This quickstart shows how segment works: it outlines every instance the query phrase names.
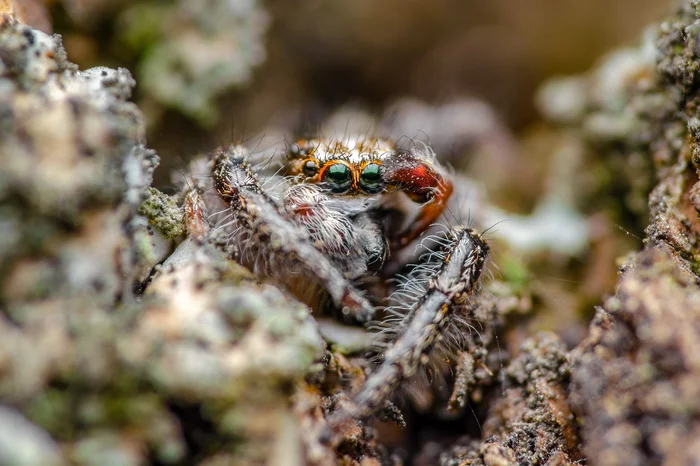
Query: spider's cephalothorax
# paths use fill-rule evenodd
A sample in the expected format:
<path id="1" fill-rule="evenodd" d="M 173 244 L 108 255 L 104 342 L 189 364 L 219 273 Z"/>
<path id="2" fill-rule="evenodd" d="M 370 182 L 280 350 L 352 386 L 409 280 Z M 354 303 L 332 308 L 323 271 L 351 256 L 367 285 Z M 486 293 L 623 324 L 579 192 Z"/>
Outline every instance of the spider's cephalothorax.
<path id="1" fill-rule="evenodd" d="M 382 307 L 391 302 L 383 314 L 401 318 L 387 324 L 379 348 L 385 351 L 377 368 L 354 399 L 352 407 L 337 414 L 331 424 L 353 417 L 364 417 L 381 408 L 401 382 L 413 376 L 443 340 L 443 336 L 460 323 L 460 311 L 465 309 L 475 293 L 489 248 L 473 230 L 457 226 L 430 238 L 429 251 L 414 264 L 400 264 L 397 252 L 423 233 L 440 217 L 454 188 L 447 173 L 428 146 L 415 146 L 409 150 L 400 150 L 387 140 L 347 136 L 340 139 L 314 139 L 297 141 L 284 155 L 281 169 L 261 181 L 256 170 L 247 163 L 248 153 L 241 145 L 217 150 L 212 159 L 211 172 L 216 199 L 227 207 L 210 216 L 215 221 L 214 232 L 226 229 L 225 236 L 235 258 L 255 272 L 278 281 L 316 312 L 323 312 L 324 301 L 364 323 L 375 316 L 374 305 Z M 358 289 L 367 277 L 388 264 L 396 271 L 406 266 L 414 270 L 397 282 L 389 280 L 371 293 Z M 418 206 L 414 215 L 394 212 L 407 204 Z M 194 199 L 189 199 L 191 206 L 197 205 Z"/>
<path id="2" fill-rule="evenodd" d="M 335 195 L 356 196 L 369 196 L 386 194 L 402 190 L 412 201 L 424 204 L 419 214 L 408 228 L 391 238 L 395 246 L 402 247 L 407 245 L 427 229 L 442 213 L 453 191 L 453 186 L 445 171 L 438 163 L 433 152 L 426 146 L 412 150 L 398 150 L 391 141 L 375 138 L 347 136 L 339 139 L 311 139 L 298 141 L 291 146 L 288 155 L 287 174 L 304 183 L 317 183 L 323 190 Z"/>

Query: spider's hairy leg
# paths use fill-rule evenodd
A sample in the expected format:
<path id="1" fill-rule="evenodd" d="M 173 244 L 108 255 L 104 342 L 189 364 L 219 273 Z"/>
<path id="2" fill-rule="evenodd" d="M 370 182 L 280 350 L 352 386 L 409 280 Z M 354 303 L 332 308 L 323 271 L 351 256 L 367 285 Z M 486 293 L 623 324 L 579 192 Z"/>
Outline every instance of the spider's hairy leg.
<path id="1" fill-rule="evenodd" d="M 209 226 L 206 220 L 207 214 L 204 202 L 198 190 L 196 189 L 191 189 L 186 194 L 184 203 L 186 227 L 188 235 L 198 242 L 201 242 L 209 231 Z"/>
<path id="2" fill-rule="evenodd" d="M 440 217 L 447 205 L 449 199 L 453 192 L 454 187 L 445 169 L 439 165 L 435 155 L 429 147 L 425 146 L 421 150 L 415 149 L 409 152 L 401 152 L 384 164 L 384 180 L 389 186 L 393 186 L 403 191 L 413 201 L 423 204 L 418 216 L 409 228 L 399 234 L 395 246 L 400 248 L 407 245 L 422 233 Z"/>
<path id="3" fill-rule="evenodd" d="M 253 269 L 261 261 L 273 264 L 266 269 L 277 278 L 282 278 L 297 271 L 301 271 L 315 278 L 324 288 L 330 296 L 334 304 L 346 314 L 350 314 L 358 320 L 367 321 L 373 316 L 374 310 L 372 306 L 361 293 L 353 286 L 324 254 L 311 243 L 307 232 L 288 217 L 272 198 L 266 194 L 254 173 L 250 169 L 245 160 L 245 152 L 242 148 L 234 146 L 215 153 L 212 172 L 215 190 L 231 210 L 231 216 L 238 228 L 241 247 L 248 256 L 253 258 Z"/>
<path id="4" fill-rule="evenodd" d="M 427 254 L 425 262 L 418 265 L 400 286 L 398 291 L 421 296 L 419 300 L 409 307 L 397 330 L 398 336 L 386 352 L 380 365 L 369 377 L 345 413 L 339 412 L 338 416 L 329 420 L 330 425 L 341 422 L 348 417 L 365 418 L 384 406 L 401 382 L 414 376 L 429 357 L 458 310 L 465 306 L 476 293 L 489 250 L 488 246 L 474 230 L 462 226 L 449 231 L 443 241 L 444 246 Z M 388 309 L 390 313 L 399 314 L 401 309 Z"/>

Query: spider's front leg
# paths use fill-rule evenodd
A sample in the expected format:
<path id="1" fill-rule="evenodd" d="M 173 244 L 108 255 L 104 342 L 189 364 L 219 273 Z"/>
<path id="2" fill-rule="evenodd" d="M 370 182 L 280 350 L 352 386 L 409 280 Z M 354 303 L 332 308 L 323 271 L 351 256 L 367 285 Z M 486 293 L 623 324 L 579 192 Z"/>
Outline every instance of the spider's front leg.
<path id="1" fill-rule="evenodd" d="M 437 238 L 436 242 L 442 245 L 439 250 L 429 252 L 425 258 L 399 286 L 397 295 L 416 297 L 415 303 L 387 309 L 388 313 L 400 317 L 401 321 L 389 328 L 391 340 L 380 364 L 354 398 L 350 407 L 329 418 L 329 426 L 334 427 L 349 418 L 366 418 L 384 406 L 402 382 L 416 375 L 421 366 L 428 361 L 436 346 L 442 343 L 442 339 L 448 327 L 460 323 L 459 311 L 466 308 L 476 294 L 489 249 L 487 245 L 475 231 L 463 226 L 449 230 L 445 238 Z"/>
<path id="2" fill-rule="evenodd" d="M 361 321 L 366 321 L 372 318 L 374 311 L 373 307 L 324 254 L 311 243 L 307 231 L 290 219 L 270 196 L 266 193 L 246 162 L 240 147 L 232 147 L 227 150 L 218 150 L 214 157 L 212 174 L 216 191 L 221 198 L 230 208 L 230 215 L 236 228 L 236 238 L 244 261 L 253 269 L 264 269 L 267 273 L 285 281 L 291 276 L 300 272 L 316 280 L 326 291 L 337 308 Z M 297 278 L 291 291 L 298 296 L 307 296 L 307 289 L 313 288 L 308 280 L 301 280 Z"/>
<path id="3" fill-rule="evenodd" d="M 426 146 L 421 150 L 414 150 L 410 152 L 402 152 L 385 162 L 382 168 L 384 181 L 390 189 L 397 189 L 403 191 L 410 199 L 423 205 L 417 217 L 409 228 L 402 232 L 394 241 L 394 247 L 402 248 L 415 239 L 440 217 L 447 205 L 449 199 L 453 192 L 453 185 L 445 169 L 439 165 L 434 154 L 431 149 Z"/>

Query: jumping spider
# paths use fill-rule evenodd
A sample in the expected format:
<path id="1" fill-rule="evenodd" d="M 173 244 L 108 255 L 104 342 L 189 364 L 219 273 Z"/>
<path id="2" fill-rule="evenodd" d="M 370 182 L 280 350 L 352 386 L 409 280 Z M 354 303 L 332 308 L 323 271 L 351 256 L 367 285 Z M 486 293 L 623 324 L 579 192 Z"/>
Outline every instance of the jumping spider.
<path id="1" fill-rule="evenodd" d="M 475 230 L 462 226 L 452 227 L 421 241 L 427 252 L 411 264 L 398 263 L 399 254 L 434 224 L 442 214 L 453 191 L 451 178 L 427 145 L 415 145 L 409 150 L 398 149 L 390 140 L 345 136 L 338 139 L 323 138 L 302 140 L 290 145 L 287 151 L 254 167 L 249 164 L 250 156 L 243 146 L 233 146 L 217 150 L 210 159 L 211 186 L 202 185 L 187 198 L 187 211 L 193 235 L 218 234 L 232 256 L 255 273 L 279 282 L 317 313 L 338 309 L 346 319 L 365 323 L 385 316 L 378 324 L 383 330 L 377 344 L 378 364 L 352 402 L 329 418 L 329 426 L 338 425 L 349 418 L 365 418 L 384 407 L 402 382 L 414 376 L 448 340 L 446 334 L 463 331 L 465 309 L 473 304 L 489 249 Z M 385 270 L 404 270 L 391 289 Z M 364 287 L 367 277 L 379 277 L 383 287 Z M 213 226 L 208 234 L 201 226 L 204 218 L 209 218 Z"/>

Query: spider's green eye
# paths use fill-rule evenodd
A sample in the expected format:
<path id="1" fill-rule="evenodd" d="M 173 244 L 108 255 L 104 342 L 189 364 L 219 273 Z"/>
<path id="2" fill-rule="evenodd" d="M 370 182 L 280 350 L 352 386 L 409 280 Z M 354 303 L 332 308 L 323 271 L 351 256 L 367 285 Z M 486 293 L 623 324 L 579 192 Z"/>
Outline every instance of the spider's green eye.
<path id="1" fill-rule="evenodd" d="M 349 189 L 352 183 L 352 175 L 349 167 L 341 163 L 336 163 L 329 166 L 323 173 L 323 181 L 328 184 L 332 192 L 337 193 L 344 193 Z"/>
<path id="2" fill-rule="evenodd" d="M 367 164 L 360 175 L 360 186 L 364 192 L 371 194 L 378 193 L 384 189 L 384 184 L 381 175 L 381 168 L 379 164 L 375 163 Z"/>

